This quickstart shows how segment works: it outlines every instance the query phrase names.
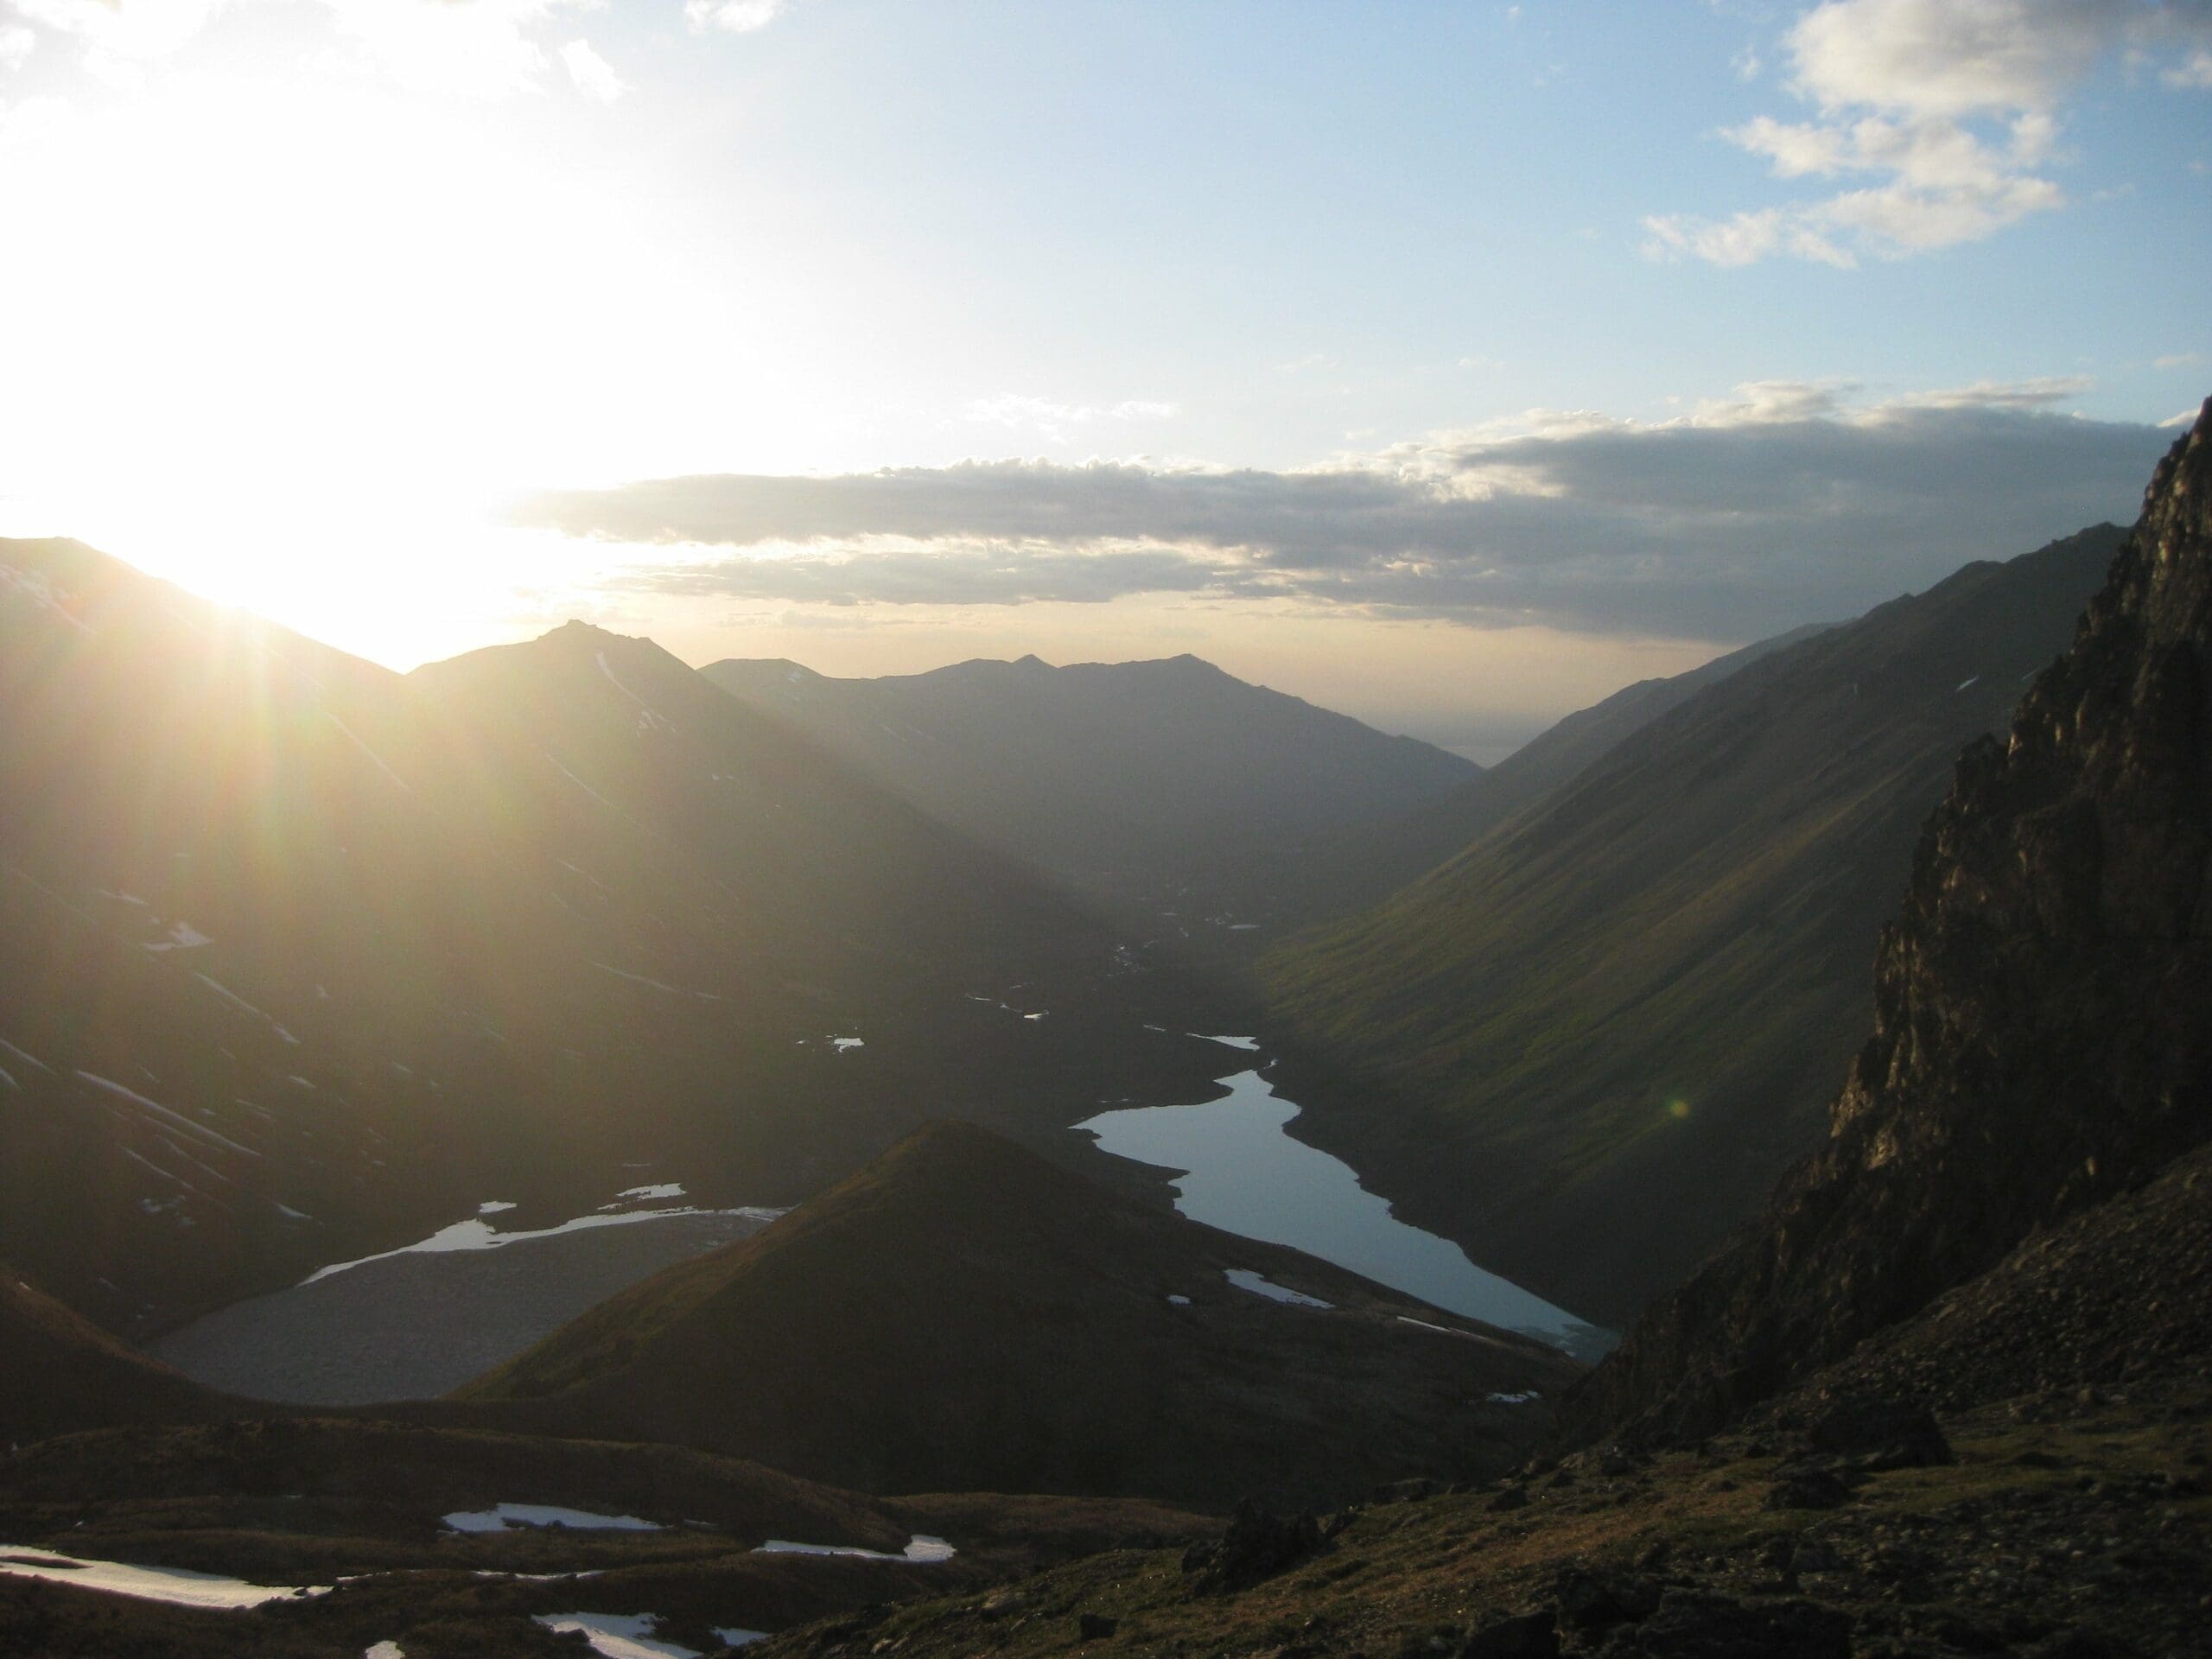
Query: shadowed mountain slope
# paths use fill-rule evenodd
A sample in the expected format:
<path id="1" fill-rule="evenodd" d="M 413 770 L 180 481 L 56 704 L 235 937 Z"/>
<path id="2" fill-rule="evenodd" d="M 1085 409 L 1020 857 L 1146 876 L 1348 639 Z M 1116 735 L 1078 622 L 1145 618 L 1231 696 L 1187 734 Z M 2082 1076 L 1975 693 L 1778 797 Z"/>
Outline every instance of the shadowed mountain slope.
<path id="1" fill-rule="evenodd" d="M 1980 741 L 1961 760 L 1950 792 L 1923 832 L 1902 914 L 1885 932 L 1876 972 L 1876 1025 L 1833 1106 L 1828 1141 L 1783 1182 L 1766 1212 L 1650 1312 L 1580 1396 L 1572 1427 L 1700 1433 L 1993 1268 L 2031 1235 L 2152 1179 L 2173 1158 L 2212 1135 L 2212 403 L 2154 475 L 2142 518 L 2065 655 L 2035 681 L 2003 741 Z M 2203 1278 L 2183 1273 L 2159 1294 L 2202 1308 Z M 2202 1205 L 2201 1183 L 2191 1182 L 2182 1201 Z"/>
<path id="2" fill-rule="evenodd" d="M 1408 1475 L 1488 1473 L 1519 1459 L 1546 1417 L 1541 1402 L 1492 1398 L 1535 1390 L 1547 1400 L 1581 1370 L 1548 1347 L 1445 1314 L 1294 1251 L 1235 1237 L 1115 1196 L 975 1126 L 944 1122 L 909 1138 L 849 1181 L 747 1241 L 665 1273 L 619 1296 L 456 1396 L 503 1427 L 677 1442 L 753 1457 L 813 1478 L 874 1491 L 977 1490 L 1137 1494 L 1222 1507 L 1250 1494 L 1307 1502 Z M 1226 1274 L 1248 1269 L 1331 1306 L 1280 1301 L 1230 1282 Z"/>
<path id="3" fill-rule="evenodd" d="M 0 1266 L 0 1447 L 83 1429 L 126 1423 L 162 1423 L 205 1420 L 240 1408 L 240 1403 L 207 1389 L 131 1350 Z"/>
<path id="4" fill-rule="evenodd" d="M 1338 855 L 1345 865 L 1340 892 L 1344 906 L 1376 904 L 1465 851 L 1492 829 L 1576 779 L 1638 731 L 1698 693 L 1769 655 L 1827 631 L 1828 625 L 1815 624 L 1741 647 L 1682 674 L 1635 682 L 1588 708 L 1569 714 L 1474 779 L 1381 827 L 1363 829 L 1345 837 Z"/>
<path id="5" fill-rule="evenodd" d="M 1975 563 L 1932 589 L 1760 658 L 1641 727 L 1577 777 L 1371 913 L 1282 950 L 1266 963 L 1276 1023 L 1306 1115 L 1299 1133 L 1345 1156 L 1422 1224 L 1459 1239 L 1485 1265 L 1593 1318 L 1623 1321 L 1694 1264 L 1818 1135 L 1820 1105 L 1863 1031 L 1866 962 L 1908 870 L 1916 831 L 1962 745 L 2003 723 L 2022 681 L 2061 649 L 2122 534 L 2106 526 L 2003 564 Z"/>
<path id="6" fill-rule="evenodd" d="M 941 821 L 1093 893 L 1134 902 L 1199 930 L 1235 921 L 1266 922 L 1299 896 L 1269 882 L 1294 880 L 1300 852 L 1351 829 L 1394 819 L 1482 775 L 1473 763 L 1410 738 L 1388 736 L 1350 718 L 1236 678 L 1198 658 L 1052 667 L 1031 656 L 1014 662 L 976 660 L 918 675 L 836 680 L 781 660 L 726 660 L 701 672 L 746 704 L 790 723 Z"/>
<path id="7" fill-rule="evenodd" d="M 0 1251 L 101 1324 L 137 1333 L 334 1261 L 417 1239 L 495 1198 L 519 1202 L 518 1226 L 588 1213 L 628 1185 L 675 1179 L 701 1203 L 786 1204 L 849 1173 L 888 1139 L 948 1109 L 1035 1127 L 1086 1116 L 1101 1093 L 1204 1080 L 1204 1061 L 1145 1025 L 1148 978 L 1115 959 L 1112 938 L 1022 865 L 963 841 L 780 724 L 752 714 L 652 645 L 580 626 L 401 677 L 183 593 L 73 542 L 0 543 Z"/>

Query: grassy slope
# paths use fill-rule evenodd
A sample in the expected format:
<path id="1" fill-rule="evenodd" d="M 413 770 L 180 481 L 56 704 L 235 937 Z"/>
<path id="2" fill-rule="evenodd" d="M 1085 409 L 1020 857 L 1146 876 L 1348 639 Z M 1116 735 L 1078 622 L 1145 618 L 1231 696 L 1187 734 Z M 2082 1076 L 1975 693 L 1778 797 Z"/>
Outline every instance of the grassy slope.
<path id="1" fill-rule="evenodd" d="M 240 1403 L 208 1390 L 130 1349 L 75 1313 L 16 1278 L 13 1271 L 0 1264 L 0 1446 L 122 1422 L 167 1422 L 202 1420 L 239 1408 Z"/>
<path id="2" fill-rule="evenodd" d="M 1866 969 L 1878 928 L 1901 890 L 1920 825 L 1965 741 L 2005 721 L 2023 677 L 2063 646 L 2120 533 L 2105 528 L 2002 565 L 1971 565 L 1937 588 L 1757 661 L 1643 728 L 1576 779 L 1372 913 L 1281 951 L 1268 963 L 1277 1027 L 1292 1041 L 1303 1135 L 1344 1154 L 1415 1217 L 1465 1242 L 1479 1260 L 1590 1318 L 1621 1320 L 1692 1266 L 1818 1135 L 1821 1105 L 1866 1032 Z"/>
<path id="3" fill-rule="evenodd" d="M 1305 1500 L 1407 1475 L 1495 1471 L 1523 1455 L 1547 1413 L 1486 1399 L 1531 1388 L 1553 1396 L 1580 1372 L 1557 1351 L 1444 1314 L 1296 1252 L 1239 1239 L 1109 1193 L 970 1125 L 940 1124 L 911 1139 L 861 1174 L 751 1239 L 663 1274 L 615 1299 L 460 1395 L 483 1420 L 536 1430 L 664 1440 L 736 1452 L 860 1490 L 1090 1491 L 1225 1505 L 1250 1492 Z M 1225 1282 L 1230 1268 L 1249 1268 L 1335 1305 L 1328 1311 L 1281 1306 Z M 1446 1334 L 1404 1323 L 1402 1313 L 1466 1334 Z"/>

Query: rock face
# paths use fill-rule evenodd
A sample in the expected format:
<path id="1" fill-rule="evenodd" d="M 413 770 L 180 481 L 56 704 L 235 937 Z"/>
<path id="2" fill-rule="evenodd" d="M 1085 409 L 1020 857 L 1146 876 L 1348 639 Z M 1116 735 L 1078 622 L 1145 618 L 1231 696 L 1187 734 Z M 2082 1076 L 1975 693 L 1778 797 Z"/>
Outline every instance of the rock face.
<path id="1" fill-rule="evenodd" d="M 1569 1408 L 1568 1433 L 1702 1433 L 1996 1266 L 2029 1236 L 2152 1179 L 2212 1129 L 2212 403 L 2156 472 L 2140 521 L 2066 654 L 2037 678 L 2016 715 L 2009 742 L 1980 741 L 1961 757 L 1950 795 L 1925 828 L 1902 914 L 1885 931 L 1878 959 L 1876 1028 L 1833 1105 L 1827 1144 L 1784 1179 L 1766 1212 L 1650 1312 Z"/>

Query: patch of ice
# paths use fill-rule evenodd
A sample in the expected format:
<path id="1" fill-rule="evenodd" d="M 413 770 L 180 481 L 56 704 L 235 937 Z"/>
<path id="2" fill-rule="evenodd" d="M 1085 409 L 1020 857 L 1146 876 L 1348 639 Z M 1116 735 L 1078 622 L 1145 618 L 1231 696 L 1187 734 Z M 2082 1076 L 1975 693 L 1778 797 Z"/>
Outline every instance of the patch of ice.
<path id="1" fill-rule="evenodd" d="M 1494 1392 L 1485 1395 L 1486 1402 L 1512 1405 L 1523 1405 L 1533 1402 L 1541 1397 L 1539 1391 L 1531 1389 L 1521 1392 Z"/>
<path id="2" fill-rule="evenodd" d="M 337 728 L 392 782 L 407 792 L 413 794 L 412 787 L 401 779 L 370 746 L 334 715 L 326 710 L 326 715 Z"/>
<path id="3" fill-rule="evenodd" d="M 1288 1305 L 1327 1309 L 1334 1306 L 1331 1303 L 1271 1282 L 1255 1271 L 1246 1269 L 1224 1269 L 1224 1275 L 1232 1285 L 1241 1289 Z"/>
<path id="4" fill-rule="evenodd" d="M 683 1217 L 732 1216 L 771 1222 L 786 1213 L 784 1210 L 750 1206 L 711 1211 L 690 1205 L 663 1208 L 596 1213 L 578 1217 L 549 1228 L 506 1233 L 497 1231 L 486 1221 L 475 1217 L 454 1223 L 424 1239 L 398 1249 L 321 1268 L 301 1282 L 309 1284 L 367 1263 L 410 1253 L 437 1253 L 491 1249 L 513 1243 L 600 1227 L 633 1224 Z"/>
<path id="5" fill-rule="evenodd" d="M 1203 1033 L 1186 1033 L 1203 1040 L 1208 1040 L 1249 1052 L 1258 1052 L 1261 1045 L 1255 1039 L 1245 1036 L 1226 1035 L 1213 1035 Z"/>
<path id="6" fill-rule="evenodd" d="M 594 962 L 593 966 L 614 976 L 675 995 L 692 997 L 700 1000 L 719 1001 L 723 1000 L 719 995 L 678 988 L 606 964 Z"/>
<path id="7" fill-rule="evenodd" d="M 915 1534 L 901 1554 L 895 1555 L 857 1547 L 823 1546 L 771 1539 L 752 1553 L 787 1554 L 928 1564 L 942 1563 L 953 1558 L 957 1551 L 943 1538 Z"/>
<path id="8" fill-rule="evenodd" d="M 535 1615 L 535 1621 L 555 1634 L 582 1633 L 592 1650 L 607 1659 L 698 1659 L 696 1650 L 652 1637 L 660 1623 L 658 1616 L 648 1613 L 625 1616 L 602 1613 L 577 1613 Z"/>
<path id="9" fill-rule="evenodd" d="M 649 1531 L 664 1529 L 659 1524 L 630 1516 L 611 1516 L 556 1506 L 500 1503 L 489 1510 L 453 1512 L 442 1516 L 445 1525 L 454 1531 L 475 1534 L 506 1532 L 517 1527 L 559 1528 L 578 1530 Z"/>
<path id="10" fill-rule="evenodd" d="M 331 1586 L 271 1586 L 200 1572 L 76 1558 L 0 1544 L 0 1576 L 36 1579 L 142 1599 L 206 1609 L 250 1609 L 276 1600 L 315 1597 L 328 1593 Z"/>

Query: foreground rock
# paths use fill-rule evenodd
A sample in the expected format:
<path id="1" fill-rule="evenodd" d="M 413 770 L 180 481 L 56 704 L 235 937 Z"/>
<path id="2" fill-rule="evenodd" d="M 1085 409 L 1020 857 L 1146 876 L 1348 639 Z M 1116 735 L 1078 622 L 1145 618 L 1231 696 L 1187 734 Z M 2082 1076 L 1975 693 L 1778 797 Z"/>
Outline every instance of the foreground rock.
<path id="1" fill-rule="evenodd" d="M 1829 1142 L 1782 1184 L 1766 1215 L 1649 1313 L 1572 1407 L 1567 1433 L 1700 1433 L 2001 1263 L 2029 1236 L 2146 1183 L 2212 1132 L 2212 912 L 2206 885 L 2212 850 L 2212 404 L 2157 471 L 2139 522 L 2067 653 L 2036 680 L 2005 743 L 1980 742 L 1961 759 L 1951 795 L 1926 828 L 1902 916 L 1885 933 L 1877 970 L 1877 1025 L 1833 1109 Z M 2203 1281 L 2183 1279 L 2135 1345 L 2171 1317 L 2196 1325 Z"/>

